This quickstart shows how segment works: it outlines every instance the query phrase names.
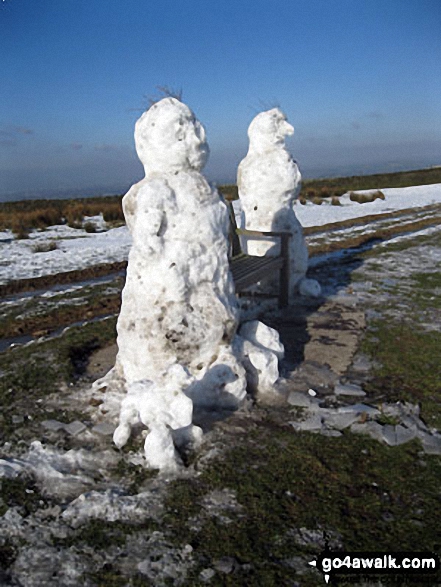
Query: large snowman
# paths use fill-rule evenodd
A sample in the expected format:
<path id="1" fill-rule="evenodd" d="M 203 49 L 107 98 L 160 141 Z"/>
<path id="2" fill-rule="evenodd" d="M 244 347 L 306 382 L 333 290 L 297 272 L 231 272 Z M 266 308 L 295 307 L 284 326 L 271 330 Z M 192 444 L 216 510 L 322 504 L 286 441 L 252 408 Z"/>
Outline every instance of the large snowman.
<path id="1" fill-rule="evenodd" d="M 258 114 L 251 123 L 248 130 L 249 148 L 247 155 L 240 164 L 238 170 L 238 180 L 239 196 L 242 209 L 241 228 L 264 231 L 286 231 L 292 234 L 290 241 L 290 297 L 298 292 L 316 296 L 320 294 L 320 287 L 318 283 L 305 277 L 308 267 L 308 251 L 303 235 L 302 227 L 295 214 L 293 206 L 301 185 L 301 175 L 297 165 L 286 148 L 285 139 L 294 133 L 294 129 L 288 122 L 281 109 L 275 108 Z M 243 237 L 243 247 L 248 254 L 260 256 L 279 254 L 278 242 L 274 239 L 254 240 Z"/>
<path id="2" fill-rule="evenodd" d="M 180 461 L 174 447 L 181 442 L 197 439 L 201 431 L 192 424 L 193 405 L 236 408 L 245 397 L 247 385 L 245 368 L 256 377 L 257 366 L 268 365 L 271 383 L 278 377 L 277 358 L 283 351 L 276 332 L 259 323 L 245 325 L 244 337 L 237 336 L 239 313 L 228 262 L 228 215 L 226 206 L 215 189 L 210 186 L 201 173 L 209 153 L 204 129 L 189 108 L 177 99 L 168 97 L 151 106 L 136 123 L 135 134 L 136 150 L 145 170 L 145 178 L 130 189 L 123 200 L 125 218 L 133 238 L 117 331 L 118 354 L 115 366 L 107 376 L 94 384 L 124 393 L 120 405 L 119 425 L 114 434 L 114 441 L 119 448 L 126 443 L 135 424 L 142 423 L 150 429 L 144 446 L 147 465 L 161 468 L 170 466 Z M 265 375 L 260 378 L 260 387 L 265 387 Z"/>
<path id="3" fill-rule="evenodd" d="M 130 189 L 123 200 L 124 214 L 133 239 L 118 325 L 119 358 L 123 367 L 125 380 L 130 384 L 143 378 L 153 378 L 175 363 L 179 363 L 193 373 L 199 372 L 214 362 L 221 349 L 227 348 L 236 331 L 238 316 L 234 290 L 227 259 L 227 211 L 217 192 L 207 182 L 201 172 L 207 160 L 209 152 L 204 129 L 187 106 L 175 98 L 165 98 L 151 107 L 136 123 L 135 134 L 136 150 L 145 170 L 145 178 Z"/>

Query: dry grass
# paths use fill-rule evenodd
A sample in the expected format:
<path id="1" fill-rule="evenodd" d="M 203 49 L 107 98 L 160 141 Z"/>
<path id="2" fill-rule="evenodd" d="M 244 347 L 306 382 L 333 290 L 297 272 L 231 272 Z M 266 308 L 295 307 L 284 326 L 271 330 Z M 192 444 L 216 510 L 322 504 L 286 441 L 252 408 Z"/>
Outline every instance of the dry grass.
<path id="1" fill-rule="evenodd" d="M 49 241 L 47 242 L 39 243 L 35 245 L 32 249 L 34 253 L 38 253 L 54 251 L 58 248 L 58 245 L 56 241 Z"/>
<path id="2" fill-rule="evenodd" d="M 385 200 L 385 195 L 379 189 L 374 192 L 366 193 L 360 193 L 350 192 L 350 200 L 361 204 L 374 202 L 377 199 Z"/>
<path id="3" fill-rule="evenodd" d="M 94 216 L 102 214 L 105 221 L 115 223 L 124 223 L 124 218 L 120 196 L 111 196 L 113 197 L 92 198 L 77 200 L 40 200 L 20 202 L 11 202 L 0 205 L 0 230 L 10 229 L 17 238 L 26 238 L 33 229 L 44 229 L 50 226 L 66 224 L 74 228 L 81 228 L 85 216 Z"/>
<path id="4" fill-rule="evenodd" d="M 127 261 L 123 261 L 106 264 L 98 265 L 79 270 L 73 270 L 68 272 L 49 275 L 33 278 L 11 281 L 0 286 L 0 297 L 26 291 L 33 291 L 50 287 L 56 284 L 63 284 L 92 279 L 118 272 L 126 269 L 127 265 Z"/>
<path id="5" fill-rule="evenodd" d="M 309 192 L 315 192 L 314 195 L 320 194 L 320 190 L 324 188 L 334 195 L 339 196 L 349 191 L 360 191 L 381 188 L 405 187 L 441 183 L 441 167 L 392 173 L 332 178 L 303 180 L 301 195 L 307 197 Z"/>
<path id="6" fill-rule="evenodd" d="M 231 201 L 238 199 L 239 195 L 238 194 L 238 187 L 235 185 L 222 185 L 218 187 L 218 190 L 223 196 L 226 200 Z"/>
<path id="7" fill-rule="evenodd" d="M 89 320 L 93 318 L 119 313 L 121 302 L 121 293 L 111 295 L 104 296 L 97 299 L 92 299 L 87 304 L 79 306 L 71 305 L 64 305 L 52 310 L 48 313 L 37 316 L 15 317 L 15 319 L 2 323 L 2 336 L 5 338 L 25 335 L 30 334 L 34 336 L 46 336 L 51 332 L 65 326 L 84 320 Z"/>
<path id="8" fill-rule="evenodd" d="M 323 203 L 323 199 L 320 197 L 313 197 L 311 200 L 313 204 L 317 205 L 321 205 Z"/>

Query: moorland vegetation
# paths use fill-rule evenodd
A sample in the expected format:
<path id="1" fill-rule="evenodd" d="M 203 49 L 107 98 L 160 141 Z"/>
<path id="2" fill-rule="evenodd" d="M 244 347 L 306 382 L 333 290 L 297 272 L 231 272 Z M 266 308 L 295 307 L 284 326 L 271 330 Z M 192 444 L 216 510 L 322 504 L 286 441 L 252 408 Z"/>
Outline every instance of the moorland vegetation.
<path id="1" fill-rule="evenodd" d="M 124 217 L 122 209 L 122 195 L 74 199 L 45 199 L 0 203 L 0 230 L 11 229 L 17 238 L 27 238 L 31 229 L 43 230 L 47 227 L 59 224 L 66 224 L 73 228 L 82 228 L 84 217 L 102 214 L 105 221 L 114 225 L 124 224 Z M 336 205 L 340 204 L 339 199 L 344 193 L 365 190 L 376 190 L 380 188 L 403 187 L 441 183 L 441 166 L 427 169 L 384 174 L 321 179 L 305 179 L 298 199 L 302 203 L 309 201 L 319 205 L 326 201 Z M 227 200 L 238 199 L 238 189 L 236 185 L 220 185 L 219 190 Z M 360 203 L 364 203 L 376 198 L 385 198 L 381 192 L 377 191 L 375 195 L 352 195 L 351 199 Z"/>

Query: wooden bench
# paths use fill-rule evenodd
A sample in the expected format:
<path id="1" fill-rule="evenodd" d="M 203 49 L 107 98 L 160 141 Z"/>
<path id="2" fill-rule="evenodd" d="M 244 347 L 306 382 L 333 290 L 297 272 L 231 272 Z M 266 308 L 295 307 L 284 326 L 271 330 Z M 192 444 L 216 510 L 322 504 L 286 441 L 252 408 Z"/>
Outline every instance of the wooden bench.
<path id="1" fill-rule="evenodd" d="M 280 277 L 279 286 L 278 302 L 281 309 L 289 304 L 289 241 L 292 235 L 288 232 L 268 232 L 240 229 L 237 226 L 232 202 L 227 200 L 230 222 L 230 231 L 229 235 L 230 247 L 230 267 L 233 277 L 237 294 L 241 293 L 249 287 L 256 284 L 261 280 L 270 276 L 275 272 L 279 272 Z M 280 254 L 276 256 L 251 256 L 242 252 L 239 236 L 246 236 L 255 239 L 270 237 L 280 238 Z"/>

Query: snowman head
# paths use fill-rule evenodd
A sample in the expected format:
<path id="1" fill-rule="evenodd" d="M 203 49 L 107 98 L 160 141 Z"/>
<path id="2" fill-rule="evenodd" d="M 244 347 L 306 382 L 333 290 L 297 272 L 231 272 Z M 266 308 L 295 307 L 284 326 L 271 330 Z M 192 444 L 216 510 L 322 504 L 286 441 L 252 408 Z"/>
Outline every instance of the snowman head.
<path id="1" fill-rule="evenodd" d="M 209 150 L 205 135 L 205 130 L 193 113 L 187 106 L 175 98 L 167 97 L 152 105 L 135 124 L 135 143 L 138 156 L 144 166 L 146 174 L 153 172 L 175 172 L 185 170 L 195 170 L 200 171 L 204 166 L 208 158 Z"/>
<path id="2" fill-rule="evenodd" d="M 249 127 L 248 134 L 250 141 L 250 151 L 259 153 L 264 152 L 277 147 L 281 148 L 285 148 L 285 138 L 294 133 L 294 127 L 287 122 L 285 114 L 279 108 L 276 108 L 260 113 L 254 118 Z"/>

